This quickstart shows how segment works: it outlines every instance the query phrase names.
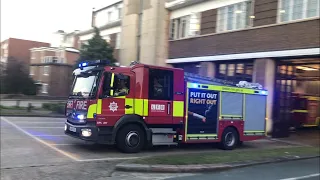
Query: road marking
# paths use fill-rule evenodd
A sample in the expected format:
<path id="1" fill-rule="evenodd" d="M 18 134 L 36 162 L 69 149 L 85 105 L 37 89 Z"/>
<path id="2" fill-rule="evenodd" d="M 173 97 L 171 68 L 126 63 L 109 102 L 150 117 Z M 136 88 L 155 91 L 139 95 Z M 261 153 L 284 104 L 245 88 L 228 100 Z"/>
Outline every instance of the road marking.
<path id="1" fill-rule="evenodd" d="M 73 145 L 87 146 L 91 144 L 53 144 L 55 143 L 49 145 L 58 146 L 75 146 Z"/>
<path id="2" fill-rule="evenodd" d="M 20 121 L 14 121 L 15 124 L 63 124 L 66 122 L 62 121 L 64 122 L 55 122 L 41 121 L 34 122 Z"/>
<path id="3" fill-rule="evenodd" d="M 7 123 L 11 125 L 20 131 L 29 136 L 35 140 L 47 146 L 63 155 L 70 158 L 71 159 L 75 161 L 79 161 L 79 159 L 73 155 L 67 152 L 61 150 L 44 141 L 45 140 L 42 140 L 34 136 L 20 127 L 13 123 L 7 119 L 3 117 L 0 118 L 5 121 Z"/>
<path id="4" fill-rule="evenodd" d="M 43 127 L 31 126 L 32 127 L 26 126 L 28 127 L 20 127 L 23 129 L 29 129 L 27 128 L 31 129 L 29 128 L 34 129 L 64 129 L 64 127 L 49 127 L 51 126 L 47 127 Z"/>
<path id="5" fill-rule="evenodd" d="M 39 137 L 52 137 L 50 136 L 55 137 L 70 137 L 66 135 L 34 135 L 32 136 Z"/>
<path id="6" fill-rule="evenodd" d="M 320 173 L 316 173 L 318 174 L 312 174 L 304 176 L 290 178 L 282 179 L 280 180 L 296 180 L 307 179 L 308 178 L 320 176 Z"/>

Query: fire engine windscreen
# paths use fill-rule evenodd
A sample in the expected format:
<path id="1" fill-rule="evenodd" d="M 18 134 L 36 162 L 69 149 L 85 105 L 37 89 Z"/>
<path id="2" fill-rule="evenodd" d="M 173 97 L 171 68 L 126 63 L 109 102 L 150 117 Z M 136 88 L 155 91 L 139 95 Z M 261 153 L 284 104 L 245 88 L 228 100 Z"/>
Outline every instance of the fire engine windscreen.
<path id="1" fill-rule="evenodd" d="M 96 92 L 98 87 L 98 80 L 100 75 L 100 71 L 91 71 L 92 67 L 88 67 L 82 70 L 78 69 L 77 68 L 74 72 L 75 77 L 71 93 L 72 96 L 74 96 L 86 98 L 93 96 Z"/>

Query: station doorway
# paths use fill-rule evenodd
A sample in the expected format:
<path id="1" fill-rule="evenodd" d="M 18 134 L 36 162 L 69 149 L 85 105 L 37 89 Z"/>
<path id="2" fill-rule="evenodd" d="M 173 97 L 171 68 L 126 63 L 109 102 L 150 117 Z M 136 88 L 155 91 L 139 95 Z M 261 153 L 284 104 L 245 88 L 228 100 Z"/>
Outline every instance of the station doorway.
<path id="1" fill-rule="evenodd" d="M 287 137 L 290 135 L 290 129 L 298 129 L 304 126 L 317 126 L 320 116 L 319 107 L 320 85 L 320 57 L 292 59 L 287 59 L 277 60 L 276 66 L 275 87 L 273 110 L 273 129 L 272 136 L 276 138 Z"/>

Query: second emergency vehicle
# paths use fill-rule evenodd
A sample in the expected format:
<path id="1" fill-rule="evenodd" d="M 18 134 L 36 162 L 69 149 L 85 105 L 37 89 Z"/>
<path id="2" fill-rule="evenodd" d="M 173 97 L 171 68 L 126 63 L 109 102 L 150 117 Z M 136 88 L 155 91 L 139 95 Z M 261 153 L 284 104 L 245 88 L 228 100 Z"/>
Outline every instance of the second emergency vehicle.
<path id="1" fill-rule="evenodd" d="M 233 149 L 241 142 L 259 139 L 265 137 L 267 91 L 262 89 L 252 89 L 238 87 L 234 84 L 221 80 L 185 73 L 183 69 L 162 67 L 140 64 L 134 64 L 129 67 L 119 67 L 109 66 L 106 62 L 98 60 L 80 63 L 79 68 L 74 71 L 75 77 L 70 97 L 66 106 L 66 114 L 65 133 L 70 136 L 87 141 L 106 144 L 114 144 L 123 152 L 129 153 L 138 152 L 147 145 L 176 145 L 182 143 L 208 143 L 219 142 L 222 148 L 228 150 Z"/>

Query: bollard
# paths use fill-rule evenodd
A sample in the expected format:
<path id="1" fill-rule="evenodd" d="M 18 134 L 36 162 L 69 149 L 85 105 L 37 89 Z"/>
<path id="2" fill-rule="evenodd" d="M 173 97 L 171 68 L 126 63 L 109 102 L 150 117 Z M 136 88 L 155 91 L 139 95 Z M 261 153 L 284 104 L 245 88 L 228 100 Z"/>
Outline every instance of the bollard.
<path id="1" fill-rule="evenodd" d="M 17 100 L 16 103 L 16 107 L 20 107 L 20 100 Z"/>
<path id="2" fill-rule="evenodd" d="M 28 103 L 27 111 L 30 112 L 32 108 L 32 107 L 31 103 Z"/>

